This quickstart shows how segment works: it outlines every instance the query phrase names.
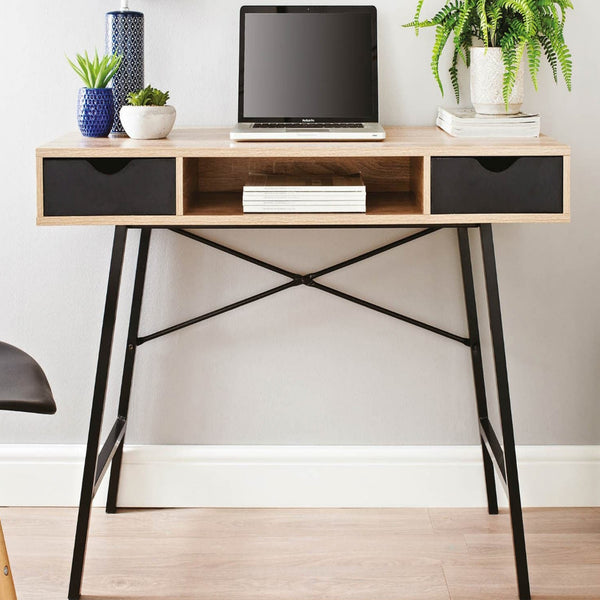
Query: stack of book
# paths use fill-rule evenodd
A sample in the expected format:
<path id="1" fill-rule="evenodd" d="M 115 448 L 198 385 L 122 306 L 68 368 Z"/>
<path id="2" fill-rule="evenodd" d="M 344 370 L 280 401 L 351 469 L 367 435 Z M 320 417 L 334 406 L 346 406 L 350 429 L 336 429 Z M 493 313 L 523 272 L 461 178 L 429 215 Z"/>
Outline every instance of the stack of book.
<path id="1" fill-rule="evenodd" d="M 457 137 L 495 137 L 499 138 L 512 137 L 539 137 L 541 120 L 539 115 L 519 113 L 514 115 L 480 115 L 470 108 L 449 108 L 439 107 L 436 125 L 451 135 Z"/>
<path id="2" fill-rule="evenodd" d="M 303 176 L 268 174 L 251 174 L 243 188 L 243 211 L 249 213 L 291 213 L 366 212 L 366 188 L 360 174 L 345 176 Z"/>

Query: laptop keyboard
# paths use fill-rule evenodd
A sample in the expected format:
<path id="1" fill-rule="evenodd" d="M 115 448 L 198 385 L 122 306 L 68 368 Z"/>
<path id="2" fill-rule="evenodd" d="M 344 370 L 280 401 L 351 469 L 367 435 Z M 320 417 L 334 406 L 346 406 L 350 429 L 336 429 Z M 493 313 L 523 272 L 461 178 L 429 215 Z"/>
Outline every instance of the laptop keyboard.
<path id="1" fill-rule="evenodd" d="M 270 122 L 266 123 L 254 123 L 252 128 L 265 128 L 274 129 L 278 128 L 289 129 L 314 129 L 345 128 L 352 128 L 361 129 L 365 126 L 361 123 L 291 123 Z"/>

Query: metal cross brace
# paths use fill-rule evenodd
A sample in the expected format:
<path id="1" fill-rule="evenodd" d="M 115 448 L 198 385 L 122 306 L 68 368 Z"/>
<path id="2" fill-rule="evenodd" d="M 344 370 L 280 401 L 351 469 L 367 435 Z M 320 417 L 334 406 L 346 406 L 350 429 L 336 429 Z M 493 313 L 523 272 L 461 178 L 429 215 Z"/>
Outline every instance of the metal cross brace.
<path id="1" fill-rule="evenodd" d="M 150 341 L 257 301 L 296 286 L 303 285 L 315 288 L 348 301 L 378 312 L 469 346 L 471 342 L 470 338 L 466 338 L 394 311 L 375 304 L 320 283 L 315 280 L 319 278 L 403 245 L 440 230 L 443 226 L 435 226 L 423 230 L 372 250 L 313 273 L 305 274 L 298 274 L 276 266 L 183 229 L 173 228 L 167 228 L 173 232 L 208 246 L 289 278 L 289 282 L 275 287 L 215 310 L 206 313 L 173 326 L 137 338 L 137 346 Z"/>

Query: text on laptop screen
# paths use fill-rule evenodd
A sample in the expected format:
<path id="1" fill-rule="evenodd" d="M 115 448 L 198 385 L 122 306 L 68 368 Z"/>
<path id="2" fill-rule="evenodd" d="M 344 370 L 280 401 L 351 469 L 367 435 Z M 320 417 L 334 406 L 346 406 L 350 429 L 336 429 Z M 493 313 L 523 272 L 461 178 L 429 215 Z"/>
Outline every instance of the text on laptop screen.
<path id="1" fill-rule="evenodd" d="M 242 119 L 320 119 L 368 121 L 377 118 L 376 96 L 372 92 L 376 77 L 376 42 L 373 38 L 371 14 L 363 12 L 316 13 L 246 13 L 243 43 L 244 55 L 242 80 L 243 102 Z"/>

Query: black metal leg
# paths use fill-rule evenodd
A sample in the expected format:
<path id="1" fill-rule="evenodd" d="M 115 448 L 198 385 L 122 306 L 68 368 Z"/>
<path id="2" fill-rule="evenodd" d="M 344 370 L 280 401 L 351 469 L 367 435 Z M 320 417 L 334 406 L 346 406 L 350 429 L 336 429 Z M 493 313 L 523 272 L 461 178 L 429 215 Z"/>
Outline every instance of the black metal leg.
<path id="1" fill-rule="evenodd" d="M 118 410 L 118 418 L 125 423 L 127 419 L 135 358 L 140 318 L 150 240 L 151 229 L 145 227 L 141 232 L 138 253 L 134 288 L 131 307 L 128 331 L 127 343 Z M 106 508 L 106 513 L 115 513 L 117 509 L 117 500 L 125 436 L 125 430 L 113 458 L 112 462 Z"/>
<path id="2" fill-rule="evenodd" d="M 278 268 L 190 233 L 176 232 L 279 273 L 291 279 L 288 283 L 185 322 L 143 337 L 138 334 L 151 230 L 145 227 L 141 233 L 117 420 L 99 453 L 99 446 L 122 269 L 128 228 L 120 225 L 115 230 L 93 398 L 69 589 L 69 600 L 79 600 L 92 501 L 108 468 L 112 463 L 107 512 L 115 512 L 136 349 L 140 344 L 297 285 L 308 285 L 470 346 L 471 352 L 480 428 L 489 513 L 497 513 L 497 499 L 493 468 L 496 467 L 509 498 L 519 593 L 520 600 L 530 600 L 529 581 L 506 362 L 492 230 L 490 225 L 480 225 L 480 229 L 491 334 L 492 338 L 504 450 L 500 444 L 488 417 L 468 231 L 465 226 L 457 227 L 469 330 L 467 339 L 314 282 L 323 274 L 351 265 L 433 232 L 439 228 L 431 228 L 315 273 L 306 275 L 295 274 Z"/>
<path id="3" fill-rule="evenodd" d="M 128 228 L 119 225 L 115 230 L 109 274 L 104 314 L 94 390 L 81 493 L 68 596 L 70 600 L 80 599 L 81 586 L 91 506 L 95 487 L 99 444 L 110 362 L 121 276 Z"/>
<path id="4" fill-rule="evenodd" d="M 460 253 L 465 300 L 468 323 L 473 373 L 479 423 L 488 419 L 488 411 L 479 332 L 477 309 L 470 249 L 468 228 L 462 227 L 457 229 Z M 498 514 L 498 506 L 493 464 L 490 452 L 486 446 L 484 438 L 480 433 L 488 507 L 489 514 Z"/>
<path id="5" fill-rule="evenodd" d="M 530 589 L 519 484 L 508 379 L 497 275 L 492 229 L 490 224 L 480 226 L 480 231 L 491 334 L 494 357 L 502 434 L 504 446 L 504 459 L 508 492 L 519 596 L 521 600 L 530 600 Z"/>

